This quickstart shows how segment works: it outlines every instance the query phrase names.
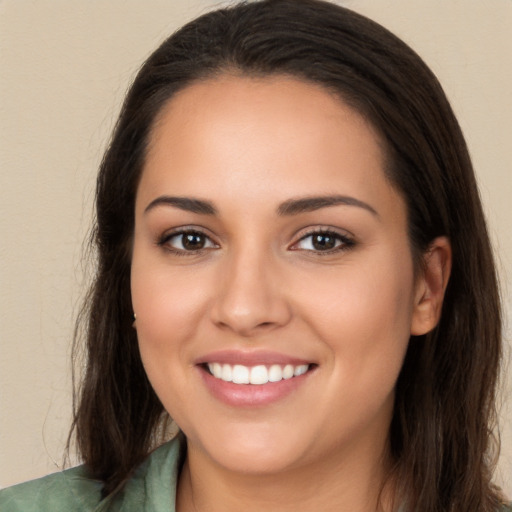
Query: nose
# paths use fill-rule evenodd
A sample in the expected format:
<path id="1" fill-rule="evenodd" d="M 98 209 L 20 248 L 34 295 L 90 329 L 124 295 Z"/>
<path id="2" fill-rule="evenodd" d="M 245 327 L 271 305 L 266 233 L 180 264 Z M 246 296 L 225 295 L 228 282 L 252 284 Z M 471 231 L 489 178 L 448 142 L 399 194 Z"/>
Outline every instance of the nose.
<path id="1" fill-rule="evenodd" d="M 289 302 L 286 297 L 286 291 L 278 265 L 270 256 L 246 250 L 243 254 L 234 255 L 223 262 L 223 266 L 219 270 L 217 291 L 211 312 L 212 321 L 220 328 L 231 331 L 242 337 L 250 338 L 286 325 L 290 321 L 291 315 L 291 310 Z"/>

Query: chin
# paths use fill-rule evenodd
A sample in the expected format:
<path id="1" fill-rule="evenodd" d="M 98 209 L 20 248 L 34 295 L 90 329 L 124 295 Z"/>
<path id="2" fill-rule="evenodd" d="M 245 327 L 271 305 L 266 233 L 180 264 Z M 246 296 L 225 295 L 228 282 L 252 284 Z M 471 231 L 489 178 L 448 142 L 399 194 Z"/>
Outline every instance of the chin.
<path id="1" fill-rule="evenodd" d="M 210 455 L 215 458 L 216 463 L 231 472 L 256 475 L 269 475 L 283 472 L 294 466 L 297 461 L 297 453 L 294 451 L 289 452 L 281 449 L 277 450 L 267 444 L 264 449 L 248 446 L 238 449 L 221 449 L 222 453 L 211 453 Z"/>
<path id="2" fill-rule="evenodd" d="M 214 436 L 210 433 L 204 441 L 194 436 L 188 437 L 189 450 L 197 447 L 208 455 L 213 462 L 229 471 L 247 474 L 270 474 L 282 472 L 296 465 L 301 454 L 306 451 L 306 447 L 294 435 L 290 436 L 289 427 L 284 435 L 280 435 L 272 425 L 261 428 L 242 426 L 238 428 L 229 428 L 224 432 L 216 432 Z"/>

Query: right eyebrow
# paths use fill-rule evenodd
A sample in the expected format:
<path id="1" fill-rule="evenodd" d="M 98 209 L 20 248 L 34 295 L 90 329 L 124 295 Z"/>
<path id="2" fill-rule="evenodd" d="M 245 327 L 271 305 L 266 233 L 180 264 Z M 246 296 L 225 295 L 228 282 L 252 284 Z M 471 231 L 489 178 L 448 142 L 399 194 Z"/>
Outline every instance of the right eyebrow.
<path id="1" fill-rule="evenodd" d="M 355 206 L 368 211 L 374 216 L 379 217 L 378 212 L 369 204 L 350 196 L 338 195 L 333 195 L 331 196 L 314 196 L 288 200 L 281 204 L 277 211 L 278 215 L 283 216 L 287 216 L 310 212 L 324 208 L 340 205 Z"/>
<path id="2" fill-rule="evenodd" d="M 205 215 L 216 215 L 217 211 L 211 202 L 193 198 L 168 196 L 164 195 L 152 200 L 143 212 L 146 213 L 158 206 L 172 206 L 188 212 Z"/>

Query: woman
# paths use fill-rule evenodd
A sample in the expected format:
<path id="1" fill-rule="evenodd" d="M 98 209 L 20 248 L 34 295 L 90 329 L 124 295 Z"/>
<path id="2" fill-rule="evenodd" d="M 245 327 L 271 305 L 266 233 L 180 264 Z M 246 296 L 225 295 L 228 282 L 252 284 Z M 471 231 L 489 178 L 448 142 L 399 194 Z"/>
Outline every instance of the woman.
<path id="1" fill-rule="evenodd" d="M 501 324 L 495 270 L 469 156 L 458 124 L 436 79 L 414 52 L 382 27 L 341 7 L 314 0 L 269 0 L 216 11 L 191 22 L 161 45 L 143 66 L 129 92 L 98 177 L 96 242 L 99 258 L 98 272 L 83 315 L 87 325 L 88 367 L 78 393 L 73 429 L 85 466 L 2 492 L 2 510 L 200 510 L 338 510 L 497 511 L 504 501 L 492 482 L 494 400 L 500 353 Z M 173 441 L 161 444 L 168 438 L 169 414 L 182 431 Z"/>

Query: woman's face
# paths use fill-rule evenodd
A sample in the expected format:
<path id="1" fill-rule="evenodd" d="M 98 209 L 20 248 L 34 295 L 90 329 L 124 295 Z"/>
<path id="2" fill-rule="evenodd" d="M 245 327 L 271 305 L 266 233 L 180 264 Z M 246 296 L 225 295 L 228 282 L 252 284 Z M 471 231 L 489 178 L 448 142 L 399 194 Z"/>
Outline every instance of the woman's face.
<path id="1" fill-rule="evenodd" d="M 169 101 L 155 127 L 136 199 L 136 216 L 131 279 L 136 325 L 142 359 L 149 378 L 162 403 L 188 437 L 189 453 L 233 471 L 274 473 L 298 467 L 383 453 L 392 413 L 394 389 L 411 333 L 419 334 L 418 306 L 425 286 L 414 277 L 404 201 L 383 175 L 383 152 L 373 128 L 359 115 L 321 87 L 284 77 L 257 79 L 226 76 L 191 85 Z"/>

